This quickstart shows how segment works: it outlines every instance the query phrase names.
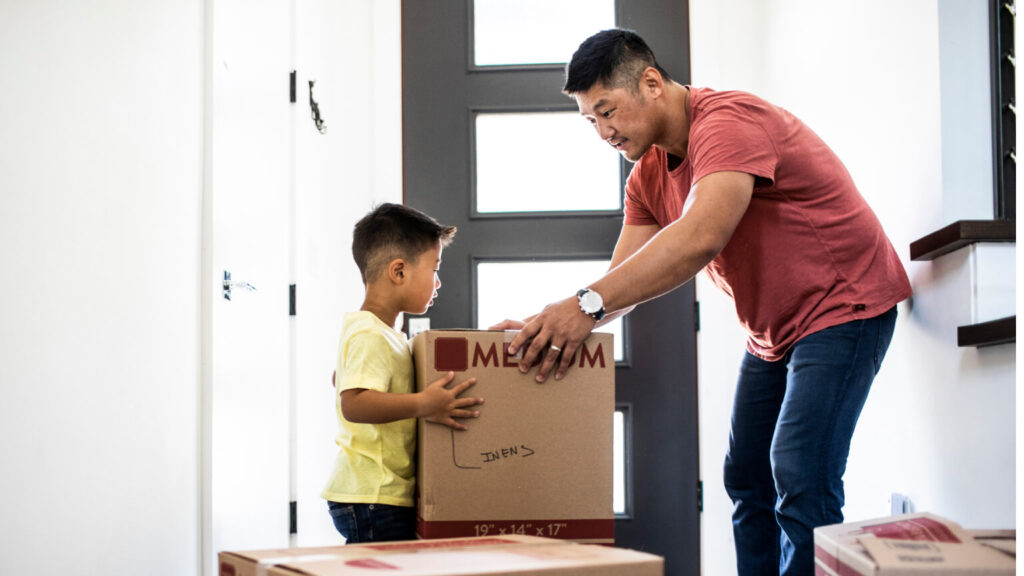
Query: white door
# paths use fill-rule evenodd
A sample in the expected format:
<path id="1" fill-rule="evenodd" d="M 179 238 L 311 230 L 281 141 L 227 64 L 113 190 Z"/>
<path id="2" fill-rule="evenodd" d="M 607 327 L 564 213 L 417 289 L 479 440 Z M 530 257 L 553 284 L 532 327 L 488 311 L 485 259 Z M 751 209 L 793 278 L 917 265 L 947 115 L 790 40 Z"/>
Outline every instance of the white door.
<path id="1" fill-rule="evenodd" d="M 207 141 L 203 268 L 207 282 L 204 290 L 203 439 L 203 553 L 205 574 L 216 574 L 216 553 L 222 550 L 282 547 L 288 546 L 289 458 L 289 393 L 288 284 L 290 184 L 289 137 L 290 3 L 286 0 L 213 0 L 207 5 Z M 239 286 L 232 287 L 230 301 L 223 296 L 222 286 L 225 270 Z"/>

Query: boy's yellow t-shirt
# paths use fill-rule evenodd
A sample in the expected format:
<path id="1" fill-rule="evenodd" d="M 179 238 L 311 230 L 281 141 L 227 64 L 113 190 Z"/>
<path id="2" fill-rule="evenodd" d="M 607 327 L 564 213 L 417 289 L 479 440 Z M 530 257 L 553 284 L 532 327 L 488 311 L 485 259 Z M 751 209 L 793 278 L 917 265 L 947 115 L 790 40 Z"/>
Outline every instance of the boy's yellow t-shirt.
<path id="1" fill-rule="evenodd" d="M 334 502 L 410 506 L 414 504 L 416 420 L 412 418 L 384 424 L 359 424 L 346 421 L 341 410 L 341 392 L 348 389 L 361 388 L 388 393 L 414 393 L 414 377 L 412 357 L 408 341 L 404 334 L 387 325 L 371 312 L 359 311 L 344 315 L 336 375 L 335 409 L 340 428 L 335 440 L 339 448 L 331 475 L 321 495 L 326 499 Z"/>

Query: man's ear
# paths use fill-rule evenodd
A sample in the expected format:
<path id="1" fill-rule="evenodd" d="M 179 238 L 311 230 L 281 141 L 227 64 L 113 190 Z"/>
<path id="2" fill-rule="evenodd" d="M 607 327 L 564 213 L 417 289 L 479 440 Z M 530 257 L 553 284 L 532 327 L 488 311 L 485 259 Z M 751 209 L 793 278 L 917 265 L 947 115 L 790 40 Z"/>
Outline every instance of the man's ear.
<path id="1" fill-rule="evenodd" d="M 659 97 L 663 90 L 664 79 L 658 70 L 653 67 L 647 67 L 643 72 L 640 81 L 640 87 L 649 97 Z"/>
<path id="2" fill-rule="evenodd" d="M 406 262 L 402 259 L 395 259 L 390 262 L 387 269 L 389 279 L 396 284 L 401 284 L 404 282 L 408 267 Z"/>

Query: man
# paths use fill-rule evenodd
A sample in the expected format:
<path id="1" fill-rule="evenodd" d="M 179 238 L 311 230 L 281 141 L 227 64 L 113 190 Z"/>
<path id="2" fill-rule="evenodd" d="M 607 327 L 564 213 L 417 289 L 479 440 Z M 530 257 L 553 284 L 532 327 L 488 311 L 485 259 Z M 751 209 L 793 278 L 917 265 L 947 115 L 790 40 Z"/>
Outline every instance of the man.
<path id="1" fill-rule="evenodd" d="M 735 303 L 738 317 L 749 335 L 737 385 L 724 479 L 734 506 L 733 519 L 739 574 L 813 574 L 813 527 L 842 522 L 843 476 L 855 423 L 892 337 L 898 303 L 911 295 L 910 283 L 893 247 L 842 163 L 817 135 L 791 114 L 753 95 L 678 85 L 658 64 L 645 42 L 631 30 L 604 30 L 583 42 L 566 68 L 565 93 L 576 99 L 580 112 L 609 144 L 635 164 L 626 184 L 624 224 L 606 275 L 523 322 L 506 321 L 495 328 L 522 328 L 509 345 L 511 354 L 522 349 L 521 371 L 541 360 L 536 379 L 542 383 L 554 367 L 556 381 L 566 372 L 580 343 L 595 327 L 685 283 L 702 269 Z"/>

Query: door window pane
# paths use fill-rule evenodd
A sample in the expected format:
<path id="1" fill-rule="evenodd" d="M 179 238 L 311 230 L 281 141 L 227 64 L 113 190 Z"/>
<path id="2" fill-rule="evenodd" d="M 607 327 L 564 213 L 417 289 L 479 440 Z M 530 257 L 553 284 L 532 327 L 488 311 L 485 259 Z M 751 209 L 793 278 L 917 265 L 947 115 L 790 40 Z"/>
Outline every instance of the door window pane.
<path id="1" fill-rule="evenodd" d="M 567 297 L 604 274 L 610 263 L 605 260 L 564 260 L 558 261 L 500 262 L 478 262 L 477 267 L 477 329 L 485 329 L 505 319 L 521 319 L 541 311 L 549 303 Z M 619 317 L 595 331 L 613 333 L 615 361 L 623 360 L 623 320 Z"/>
<path id="2" fill-rule="evenodd" d="M 626 412 L 620 408 L 614 412 L 613 421 L 613 510 L 616 515 L 626 514 L 626 484 L 627 480 L 626 469 L 627 457 L 626 453 L 627 439 Z"/>
<path id="3" fill-rule="evenodd" d="M 474 31 L 474 61 L 477 66 L 538 64 L 567 62 L 583 40 L 598 31 L 615 27 L 615 0 L 474 0 L 473 7 Z"/>
<path id="4" fill-rule="evenodd" d="M 478 113 L 475 122 L 475 145 L 476 209 L 478 213 L 573 211 L 613 211 L 621 209 L 620 166 L 618 153 L 599 138 L 592 127 L 575 112 L 545 112 L 541 113 Z"/>

